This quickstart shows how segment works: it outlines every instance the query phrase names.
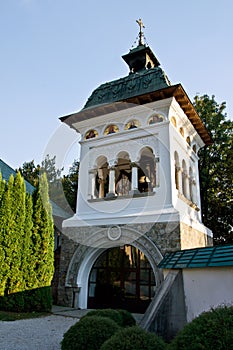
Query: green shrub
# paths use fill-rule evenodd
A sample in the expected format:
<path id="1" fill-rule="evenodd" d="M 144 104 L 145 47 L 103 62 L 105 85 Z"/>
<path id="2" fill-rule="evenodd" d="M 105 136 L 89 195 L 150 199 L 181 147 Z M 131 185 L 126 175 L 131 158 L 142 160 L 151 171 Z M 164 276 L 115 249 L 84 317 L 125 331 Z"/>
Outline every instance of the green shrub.
<path id="1" fill-rule="evenodd" d="M 10 294 L 6 296 L 0 297 L 0 310 L 18 312 L 50 312 L 52 308 L 52 295 L 50 286 L 44 286 L 46 287 L 37 288 L 30 290 L 26 290 L 22 292 L 14 293 Z"/>
<path id="2" fill-rule="evenodd" d="M 81 320 L 71 327 L 64 335 L 61 345 L 61 350 L 96 350 L 100 349 L 101 345 L 115 333 L 121 328 L 112 320 L 106 317 L 94 316 L 90 316 L 88 317 L 82 317 Z"/>
<path id="3" fill-rule="evenodd" d="M 122 326 L 124 327 L 128 327 L 135 326 L 136 324 L 136 320 L 134 318 L 131 313 L 126 310 L 122 309 L 117 309 L 119 310 L 115 310 L 121 315 L 122 321 Z"/>
<path id="4" fill-rule="evenodd" d="M 121 349 L 128 350 L 165 350 L 166 346 L 165 342 L 160 338 L 154 334 L 145 331 L 137 326 L 132 326 L 134 327 L 129 327 L 122 329 L 105 342 L 100 348 L 100 350 L 123 350 Z"/>
<path id="5" fill-rule="evenodd" d="M 173 341 L 169 344 L 169 350 L 208 350 L 212 349 L 217 350 L 229 350 L 233 349 L 233 307 L 219 307 L 203 313 L 188 324 L 178 334 Z"/>
<path id="6" fill-rule="evenodd" d="M 88 312 L 85 316 L 82 317 L 82 319 L 86 317 L 95 316 L 105 317 L 109 318 L 115 322 L 120 326 L 123 326 L 123 319 L 121 314 L 117 311 L 113 309 L 96 309 L 98 310 L 93 310 Z"/>

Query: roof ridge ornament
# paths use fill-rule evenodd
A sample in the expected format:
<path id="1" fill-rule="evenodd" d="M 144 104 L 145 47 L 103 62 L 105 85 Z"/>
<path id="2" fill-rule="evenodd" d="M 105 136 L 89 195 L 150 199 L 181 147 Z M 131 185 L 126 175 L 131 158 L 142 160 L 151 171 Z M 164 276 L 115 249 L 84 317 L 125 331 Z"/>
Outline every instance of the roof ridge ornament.
<path id="1" fill-rule="evenodd" d="M 139 43 L 138 41 L 139 46 L 142 45 L 144 45 L 144 34 L 142 30 L 142 28 L 146 28 L 145 27 L 143 23 L 141 18 L 140 18 L 137 20 L 136 21 L 140 28 L 139 35 Z"/>

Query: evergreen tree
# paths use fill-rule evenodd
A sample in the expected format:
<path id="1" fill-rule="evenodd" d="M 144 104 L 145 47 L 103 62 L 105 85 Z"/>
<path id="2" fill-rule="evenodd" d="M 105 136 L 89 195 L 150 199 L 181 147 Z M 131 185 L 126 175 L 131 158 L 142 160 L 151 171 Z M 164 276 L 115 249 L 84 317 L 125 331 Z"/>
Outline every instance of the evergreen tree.
<path id="1" fill-rule="evenodd" d="M 0 212 L 0 237 L 1 241 L 0 242 L 4 256 L 4 262 L 2 266 L 1 265 L 2 275 L 1 286 L 4 290 L 4 294 L 8 294 L 10 275 L 11 266 L 13 258 L 13 254 L 14 246 L 12 246 L 11 228 L 13 225 L 13 217 L 12 213 L 13 203 L 13 193 L 14 179 L 13 175 L 11 175 L 8 182 L 6 189 L 3 194 L 1 203 Z"/>
<path id="2" fill-rule="evenodd" d="M 37 287 L 50 286 L 54 271 L 54 233 L 52 213 L 52 209 L 49 201 L 48 190 L 48 185 L 45 173 L 40 175 L 39 187 L 34 195 L 33 226 L 33 232 L 32 239 L 33 247 L 34 251 L 33 252 L 34 268 L 36 273 L 37 279 Z"/>
<path id="3" fill-rule="evenodd" d="M 1 171 L 0 174 L 0 282 L 1 280 L 0 287 L 0 296 L 4 296 L 5 286 L 9 269 L 6 263 L 5 258 L 5 251 L 3 246 L 4 238 L 3 234 L 4 234 L 3 228 L 4 220 L 4 209 L 2 204 L 4 196 L 5 188 L 5 182 L 2 178 Z"/>
<path id="4" fill-rule="evenodd" d="M 74 160 L 74 161 L 71 167 L 70 167 L 68 175 L 64 175 L 62 179 L 62 183 L 65 196 L 73 212 L 76 212 L 76 205 L 77 197 L 78 185 L 79 171 L 79 167 L 80 163 L 78 160 Z"/>
<path id="5" fill-rule="evenodd" d="M 34 288 L 37 281 L 36 274 L 34 268 L 35 264 L 33 264 L 34 257 L 33 254 L 34 249 L 32 243 L 32 235 L 33 223 L 32 219 L 33 213 L 33 208 L 32 197 L 31 195 L 27 193 L 25 199 L 25 209 L 26 209 L 24 225 L 24 233 L 22 238 L 23 242 L 22 241 L 23 251 L 21 265 L 21 269 L 24 279 L 24 290 L 29 290 Z"/>
<path id="6" fill-rule="evenodd" d="M 25 204 L 26 188 L 24 180 L 19 171 L 14 179 L 14 181 L 11 195 L 12 197 L 11 219 L 11 223 L 9 227 L 9 231 L 7 233 L 9 240 L 9 251 L 11 251 L 11 255 L 10 274 L 8 281 L 8 292 L 9 294 L 18 292 L 24 290 L 22 269 L 21 268 L 21 263 L 24 252 L 23 249 L 23 245 L 25 224 Z"/>
<path id="7" fill-rule="evenodd" d="M 199 152 L 200 186 L 203 222 L 203 223 L 213 231 L 215 244 L 233 243 L 232 219 L 233 203 L 232 197 L 233 183 L 232 168 L 233 170 L 233 139 L 232 135 L 233 127 L 233 121 L 227 120 L 227 116 L 224 112 L 226 105 L 225 103 L 218 104 L 215 100 L 215 96 L 202 95 L 204 96 L 196 96 L 194 100 L 194 105 L 197 111 L 211 135 L 213 140 L 213 144 L 202 148 Z"/>

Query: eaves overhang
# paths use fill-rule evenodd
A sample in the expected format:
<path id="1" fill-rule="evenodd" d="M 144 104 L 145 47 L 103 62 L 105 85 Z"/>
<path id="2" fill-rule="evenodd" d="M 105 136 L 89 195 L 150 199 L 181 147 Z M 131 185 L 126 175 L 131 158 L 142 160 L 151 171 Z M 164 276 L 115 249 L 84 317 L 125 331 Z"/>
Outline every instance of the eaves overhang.
<path id="1" fill-rule="evenodd" d="M 72 128 L 74 128 L 73 124 L 89 119 L 91 119 L 103 115 L 123 110 L 130 108 L 135 107 L 135 105 L 143 105 L 148 103 L 157 101 L 172 97 L 174 97 L 200 136 L 203 141 L 205 145 L 209 145 L 213 143 L 212 139 L 203 122 L 198 114 L 184 89 L 181 84 L 178 84 L 147 93 L 110 103 L 102 104 L 97 105 L 89 108 L 85 108 L 80 111 L 66 116 L 60 117 L 60 120 Z"/>

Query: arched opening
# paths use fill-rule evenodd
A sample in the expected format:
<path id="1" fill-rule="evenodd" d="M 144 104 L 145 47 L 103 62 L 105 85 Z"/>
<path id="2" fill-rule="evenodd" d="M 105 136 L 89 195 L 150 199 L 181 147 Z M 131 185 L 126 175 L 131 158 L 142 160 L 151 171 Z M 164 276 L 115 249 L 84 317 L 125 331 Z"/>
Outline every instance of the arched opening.
<path id="1" fill-rule="evenodd" d="M 138 176 L 138 188 L 139 192 L 151 192 L 154 190 L 152 189 L 156 187 L 156 165 L 155 158 L 153 152 L 149 147 L 145 147 L 141 152 L 141 156 L 139 161 Z"/>
<path id="2" fill-rule="evenodd" d="M 137 248 L 130 245 L 126 245 L 106 250 L 95 262 L 92 268 L 89 276 L 88 291 L 88 308 L 122 308 L 132 312 L 144 313 L 149 304 L 153 298 L 156 286 L 156 280 L 151 266 L 144 253 Z"/>
<path id="3" fill-rule="evenodd" d="M 104 198 L 108 192 L 109 188 L 109 166 L 106 157 L 102 156 L 98 158 L 97 163 L 97 171 L 95 184 L 95 197 L 98 198 Z"/>
<path id="4" fill-rule="evenodd" d="M 118 155 L 117 164 L 115 167 L 116 193 L 119 197 L 120 196 L 128 195 L 131 189 L 131 164 L 128 153 L 126 152 L 122 152 Z"/>
<path id="5" fill-rule="evenodd" d="M 150 125 L 162 122 L 164 121 L 164 117 L 160 114 L 154 114 L 151 116 L 150 117 L 148 121 L 149 126 Z"/>
<path id="6" fill-rule="evenodd" d="M 140 124 L 138 120 L 134 119 L 133 119 L 129 121 L 128 121 L 126 125 L 125 126 L 125 130 L 129 130 L 134 129 L 140 127 Z"/>
<path id="7" fill-rule="evenodd" d="M 180 188 L 179 173 L 180 172 L 179 157 L 177 152 L 176 150 L 174 154 L 175 168 L 175 182 L 176 188 L 179 192 Z"/>
<path id="8" fill-rule="evenodd" d="M 182 192 L 185 197 L 188 198 L 188 177 L 186 163 L 183 159 L 182 162 Z"/>

